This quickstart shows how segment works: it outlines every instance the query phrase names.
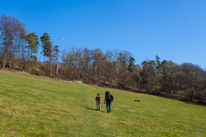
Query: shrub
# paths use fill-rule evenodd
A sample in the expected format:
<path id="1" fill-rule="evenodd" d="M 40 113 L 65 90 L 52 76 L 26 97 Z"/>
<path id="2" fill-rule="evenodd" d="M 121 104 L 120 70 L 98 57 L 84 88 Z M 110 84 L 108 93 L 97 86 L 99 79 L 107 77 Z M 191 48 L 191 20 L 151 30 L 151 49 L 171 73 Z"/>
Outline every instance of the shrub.
<path id="1" fill-rule="evenodd" d="M 91 82 L 87 80 L 83 80 L 83 83 L 86 84 L 91 84 Z"/>
<path id="2" fill-rule="evenodd" d="M 30 71 L 30 74 L 37 75 L 39 75 L 39 72 L 37 70 L 33 69 Z"/>
<path id="3" fill-rule="evenodd" d="M 44 73 L 42 71 L 38 71 L 38 76 L 44 76 Z"/>

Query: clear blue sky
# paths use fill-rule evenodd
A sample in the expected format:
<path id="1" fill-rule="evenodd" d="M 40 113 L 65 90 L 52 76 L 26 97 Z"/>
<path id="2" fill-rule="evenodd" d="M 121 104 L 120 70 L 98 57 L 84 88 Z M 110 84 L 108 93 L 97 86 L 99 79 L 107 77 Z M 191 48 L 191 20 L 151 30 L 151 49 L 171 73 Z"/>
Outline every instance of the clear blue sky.
<path id="1" fill-rule="evenodd" d="M 185 62 L 189 62 L 198 65 L 204 69 L 206 68 L 206 0 L 32 0 L 0 0 L 0 15 L 2 14 L 9 15 L 18 19 L 25 24 L 28 31 L 36 33 L 40 38 L 46 31 L 49 34 L 54 45 L 59 45 L 61 50 L 73 46 L 92 49 L 99 48 L 103 50 L 103 51 L 117 49 L 130 51 L 138 64 L 142 63 L 142 61 L 155 59 L 156 54 L 162 60 L 170 60 L 178 64 Z"/>

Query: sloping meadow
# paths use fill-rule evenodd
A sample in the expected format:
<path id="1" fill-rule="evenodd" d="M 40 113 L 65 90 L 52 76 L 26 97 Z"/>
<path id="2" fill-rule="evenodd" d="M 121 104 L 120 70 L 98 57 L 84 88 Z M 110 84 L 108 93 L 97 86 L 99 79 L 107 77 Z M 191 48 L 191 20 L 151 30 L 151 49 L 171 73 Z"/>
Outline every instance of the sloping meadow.
<path id="1" fill-rule="evenodd" d="M 0 71 L 0 136 L 53 136 L 106 136 L 118 136 L 129 137 L 146 136 L 150 137 L 155 136 L 199 136 L 206 136 L 206 107 L 186 103 L 175 100 L 169 99 L 148 95 L 134 93 L 110 89 L 64 81 L 57 80 L 44 77 L 39 77 L 22 73 L 15 73 Z M 106 113 L 106 108 L 104 103 L 104 93 L 108 90 L 114 97 L 111 113 Z M 100 93 L 101 99 L 101 111 L 96 111 L 95 98 L 97 93 Z M 134 101 L 135 100 L 140 100 L 140 102 Z"/>

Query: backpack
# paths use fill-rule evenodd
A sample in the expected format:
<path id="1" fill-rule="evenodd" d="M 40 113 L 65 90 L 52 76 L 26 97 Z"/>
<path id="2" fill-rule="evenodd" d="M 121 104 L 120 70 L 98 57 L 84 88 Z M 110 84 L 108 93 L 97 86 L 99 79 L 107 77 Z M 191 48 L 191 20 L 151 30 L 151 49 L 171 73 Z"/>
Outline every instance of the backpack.
<path id="1" fill-rule="evenodd" d="M 109 94 L 106 95 L 106 100 L 109 101 L 113 101 L 114 98 L 113 95 Z"/>

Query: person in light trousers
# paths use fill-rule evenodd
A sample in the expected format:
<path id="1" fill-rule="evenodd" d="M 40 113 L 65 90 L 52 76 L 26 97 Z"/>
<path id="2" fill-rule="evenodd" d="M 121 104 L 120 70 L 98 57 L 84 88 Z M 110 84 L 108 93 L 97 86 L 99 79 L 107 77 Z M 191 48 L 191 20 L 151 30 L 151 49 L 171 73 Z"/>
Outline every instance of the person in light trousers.
<path id="1" fill-rule="evenodd" d="M 95 99 L 97 110 L 101 111 L 100 110 L 100 93 L 98 93 L 96 98 Z"/>

